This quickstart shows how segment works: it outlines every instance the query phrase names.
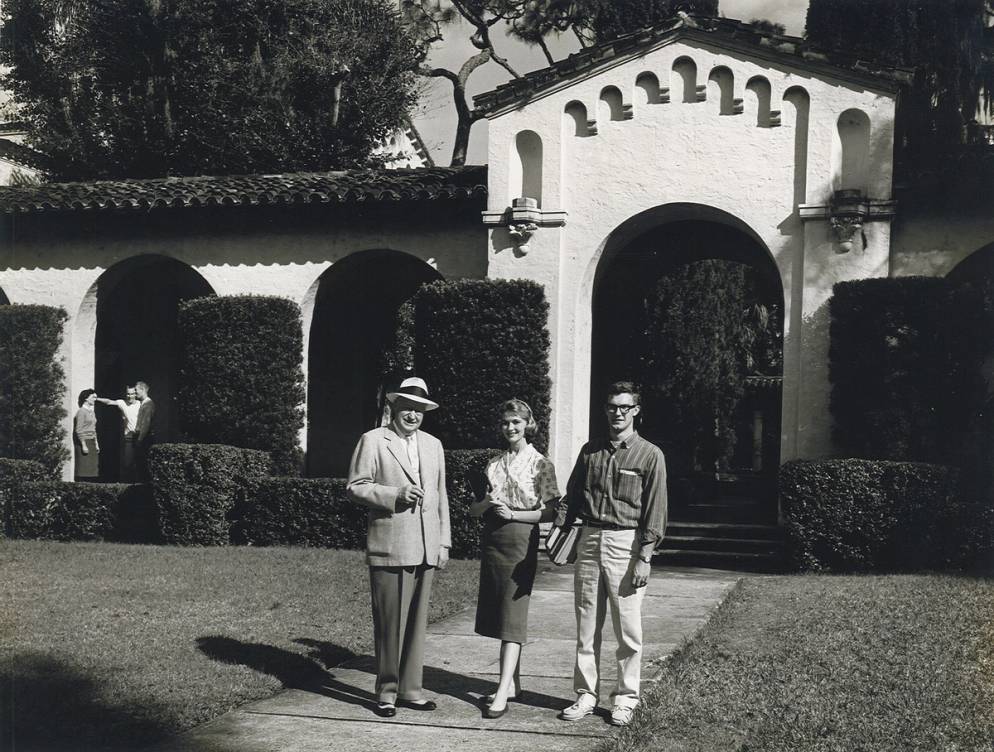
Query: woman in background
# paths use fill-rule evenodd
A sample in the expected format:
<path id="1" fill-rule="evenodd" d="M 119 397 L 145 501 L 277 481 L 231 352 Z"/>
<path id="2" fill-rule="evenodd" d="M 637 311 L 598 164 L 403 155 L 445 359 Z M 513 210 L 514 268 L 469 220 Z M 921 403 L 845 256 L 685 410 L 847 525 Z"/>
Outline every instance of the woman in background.
<path id="1" fill-rule="evenodd" d="M 74 465 L 75 469 L 74 478 L 78 480 L 93 480 L 99 476 L 99 445 L 97 439 L 97 420 L 94 408 L 97 393 L 92 389 L 85 389 L 79 394 L 78 401 L 79 408 L 74 418 Z"/>
<path id="2" fill-rule="evenodd" d="M 507 450 L 490 461 L 486 469 L 488 491 L 481 500 L 470 506 L 470 515 L 483 518 L 484 524 L 481 539 L 481 568 L 475 631 L 479 634 L 501 640 L 500 655 L 500 679 L 495 693 L 487 697 L 483 714 L 485 718 L 498 718 L 506 714 L 508 699 L 518 699 L 521 693 L 520 668 L 521 645 L 526 641 L 529 600 L 536 572 L 539 537 L 538 522 L 554 519 L 559 492 L 553 464 L 528 442 L 538 430 L 530 407 L 523 400 L 513 399 L 499 405 L 500 431 L 507 444 Z"/>

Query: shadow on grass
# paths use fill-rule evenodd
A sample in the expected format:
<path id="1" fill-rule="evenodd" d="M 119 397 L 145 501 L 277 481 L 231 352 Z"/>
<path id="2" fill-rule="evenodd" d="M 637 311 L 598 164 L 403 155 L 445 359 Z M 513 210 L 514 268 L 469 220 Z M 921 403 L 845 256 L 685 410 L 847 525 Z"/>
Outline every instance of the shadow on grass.
<path id="1" fill-rule="evenodd" d="M 296 639 L 296 643 L 309 648 L 310 654 L 306 656 L 269 645 L 242 642 L 229 637 L 213 636 L 198 638 L 198 647 L 207 656 L 225 663 L 240 664 L 275 677 L 287 688 L 307 690 L 349 704 L 361 706 L 372 712 L 376 706 L 376 697 L 371 690 L 375 682 L 375 660 L 373 656 L 357 654 L 347 648 L 333 643 L 304 638 Z M 451 697 L 478 707 L 482 696 L 494 691 L 497 678 L 483 678 L 454 672 L 427 665 L 424 670 L 424 688 L 430 692 Z M 557 712 L 570 704 L 572 700 L 526 690 L 523 694 L 522 704 Z M 368 690 L 336 678 L 335 667 L 369 673 Z"/>
<path id="2" fill-rule="evenodd" d="M 67 663 L 39 653 L 23 653 L 11 656 L 0 664 L 0 750 L 60 752 L 88 750 L 129 750 L 161 740 L 174 730 L 165 709 L 144 704 L 124 707 L 110 703 L 103 697 L 103 684 L 81 674 L 78 669 Z"/>

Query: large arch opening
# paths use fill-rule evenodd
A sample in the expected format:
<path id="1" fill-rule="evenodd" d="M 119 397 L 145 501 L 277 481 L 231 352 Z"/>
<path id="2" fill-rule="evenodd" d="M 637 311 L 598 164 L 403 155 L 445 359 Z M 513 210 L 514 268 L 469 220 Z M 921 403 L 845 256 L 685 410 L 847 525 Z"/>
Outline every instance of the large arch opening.
<path id="1" fill-rule="evenodd" d="M 425 283 L 441 279 L 437 271 L 426 263 L 408 254 L 389 250 L 371 250 L 354 254 L 334 264 L 319 278 L 308 345 L 308 398 L 307 473 L 312 477 L 342 477 L 346 475 L 352 451 L 360 434 L 378 425 L 381 413 L 380 389 L 383 378 L 383 354 L 393 341 L 398 309 Z"/>
<path id="2" fill-rule="evenodd" d="M 213 289 L 199 273 L 184 263 L 166 256 L 144 255 L 127 259 L 111 267 L 101 275 L 87 299 L 95 293 L 96 313 L 94 380 L 93 386 L 102 397 L 123 398 L 126 386 L 141 380 L 149 385 L 149 394 L 155 405 L 154 429 L 157 442 L 177 441 L 180 437 L 176 397 L 178 386 L 179 340 L 177 326 L 177 312 L 181 301 L 215 294 Z M 100 480 L 113 481 L 121 479 L 121 417 L 117 407 L 97 404 L 98 436 L 100 444 Z M 88 299 L 83 307 L 93 304 Z"/>
<path id="3" fill-rule="evenodd" d="M 664 449 L 668 465 L 671 515 L 675 520 L 768 523 L 777 520 L 776 475 L 780 456 L 783 323 L 783 292 L 780 274 L 767 249 L 742 223 L 704 207 L 678 207 L 657 213 L 655 225 L 638 218 L 636 232 L 622 230 L 614 235 L 623 239 L 605 249 L 594 279 L 590 421 L 591 436 L 604 434 L 603 393 L 608 383 L 632 378 L 642 385 L 643 408 L 638 431 Z"/>

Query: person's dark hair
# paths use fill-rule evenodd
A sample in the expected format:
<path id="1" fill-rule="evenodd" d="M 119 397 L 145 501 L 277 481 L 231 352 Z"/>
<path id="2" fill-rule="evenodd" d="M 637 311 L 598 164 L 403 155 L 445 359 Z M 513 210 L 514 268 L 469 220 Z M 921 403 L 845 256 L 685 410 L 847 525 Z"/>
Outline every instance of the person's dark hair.
<path id="1" fill-rule="evenodd" d="M 621 394 L 626 393 L 631 394 L 635 405 L 640 405 L 641 401 L 640 388 L 634 381 L 617 381 L 608 386 L 605 393 L 605 399 Z"/>
<path id="2" fill-rule="evenodd" d="M 497 413 L 499 421 L 506 413 L 513 413 L 527 422 L 524 431 L 526 438 L 530 440 L 537 434 L 538 426 L 530 406 L 522 400 L 514 398 L 501 403 Z"/>
<path id="3" fill-rule="evenodd" d="M 147 393 L 149 389 L 148 384 L 145 382 L 140 380 L 135 382 L 135 388 L 142 387 Z"/>
<path id="4" fill-rule="evenodd" d="M 78 397 L 78 406 L 82 407 L 83 405 L 89 397 L 91 395 L 96 393 L 95 389 L 90 388 L 82 390 Z"/>

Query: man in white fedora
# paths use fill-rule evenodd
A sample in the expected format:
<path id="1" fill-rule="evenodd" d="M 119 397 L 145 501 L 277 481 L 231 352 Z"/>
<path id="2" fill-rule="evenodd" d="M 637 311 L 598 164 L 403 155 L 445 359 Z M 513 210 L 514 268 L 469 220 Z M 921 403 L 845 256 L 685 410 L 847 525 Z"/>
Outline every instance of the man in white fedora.
<path id="1" fill-rule="evenodd" d="M 443 449 L 438 438 L 419 430 L 425 411 L 437 409 L 438 404 L 428 398 L 427 384 L 418 377 L 404 379 L 397 391 L 386 394 L 391 406 L 391 423 L 363 434 L 352 456 L 347 487 L 349 499 L 368 508 L 367 559 L 370 575 L 377 674 L 375 690 L 378 716 L 394 717 L 397 707 L 426 711 L 436 710 L 436 704 L 422 695 L 423 658 L 428 606 L 434 568 L 445 568 L 451 544 Z"/>

